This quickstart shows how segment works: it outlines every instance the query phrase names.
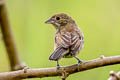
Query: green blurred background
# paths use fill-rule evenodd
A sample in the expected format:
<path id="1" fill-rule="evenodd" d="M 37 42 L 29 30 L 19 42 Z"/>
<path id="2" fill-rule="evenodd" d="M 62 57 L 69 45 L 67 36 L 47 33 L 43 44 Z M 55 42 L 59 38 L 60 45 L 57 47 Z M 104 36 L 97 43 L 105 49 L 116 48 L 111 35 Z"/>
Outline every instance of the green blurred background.
<path id="1" fill-rule="evenodd" d="M 102 55 L 108 56 L 112 56 L 119 55 L 120 53 L 120 0 L 6 0 L 6 1 L 8 8 L 9 16 L 16 42 L 20 54 L 19 54 L 23 62 L 24 62 L 31 68 L 38 68 L 55 67 L 57 63 L 53 61 L 49 61 L 48 58 L 53 51 L 54 43 L 54 38 L 55 30 L 52 25 L 48 25 L 44 23 L 49 17 L 56 13 L 62 13 L 60 12 L 66 13 L 73 17 L 73 18 L 80 27 L 84 33 L 85 39 L 85 44 L 84 48 L 80 54 L 77 56 L 81 59 L 86 61 L 89 60 L 100 57 Z M 113 70 L 115 71 L 119 71 L 120 69 L 119 65 L 113 65 L 115 66 L 111 66 L 99 68 L 82 72 L 76 73 L 72 75 L 69 76 L 67 80 L 106 80 L 109 76 L 109 71 Z M 3 41 L 0 41 L 0 72 L 5 72 L 9 70 L 9 64 L 8 60 L 4 46 Z M 59 62 L 62 66 L 69 65 L 77 63 L 77 60 L 70 58 L 72 59 L 63 59 Z M 40 80 L 61 80 L 60 77 L 50 77 L 48 78 L 43 78 Z M 33 78 L 35 79 L 29 79 L 31 80 L 39 80 L 39 78 Z"/>

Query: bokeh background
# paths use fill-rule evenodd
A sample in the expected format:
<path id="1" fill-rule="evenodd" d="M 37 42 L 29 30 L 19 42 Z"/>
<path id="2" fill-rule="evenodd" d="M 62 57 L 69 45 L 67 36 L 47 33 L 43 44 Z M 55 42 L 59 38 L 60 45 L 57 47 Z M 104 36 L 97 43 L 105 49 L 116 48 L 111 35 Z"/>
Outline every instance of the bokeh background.
<path id="1" fill-rule="evenodd" d="M 84 33 L 85 39 L 85 44 L 84 48 L 78 56 L 81 59 L 85 61 L 100 57 L 102 55 L 108 56 L 112 56 L 119 55 L 120 53 L 120 0 L 6 0 L 6 3 L 8 7 L 8 11 L 10 20 L 15 38 L 16 43 L 20 54 L 19 54 L 23 62 L 24 62 L 31 68 L 38 68 L 55 67 L 57 63 L 53 61 L 49 61 L 48 58 L 53 51 L 54 43 L 54 38 L 55 30 L 52 25 L 45 24 L 44 22 L 51 16 L 56 13 L 66 13 L 73 17 L 73 18 L 77 23 L 80 27 Z M 67 80 L 106 80 L 109 76 L 109 71 L 113 70 L 115 71 L 119 71 L 120 69 L 120 65 L 114 65 L 112 66 L 104 67 L 77 73 L 74 74 L 69 76 Z M 8 58 L 6 54 L 5 48 L 2 39 L 0 42 L 0 72 L 4 72 L 9 71 L 9 63 Z M 69 65 L 77 63 L 77 60 L 70 58 L 72 59 L 63 59 L 59 62 L 62 66 Z M 61 80 L 60 77 L 50 77 L 48 78 L 43 78 L 40 80 Z M 39 78 L 33 78 L 35 79 L 30 79 L 31 80 L 39 80 Z M 25 80 L 29 80 L 29 79 L 25 79 Z"/>

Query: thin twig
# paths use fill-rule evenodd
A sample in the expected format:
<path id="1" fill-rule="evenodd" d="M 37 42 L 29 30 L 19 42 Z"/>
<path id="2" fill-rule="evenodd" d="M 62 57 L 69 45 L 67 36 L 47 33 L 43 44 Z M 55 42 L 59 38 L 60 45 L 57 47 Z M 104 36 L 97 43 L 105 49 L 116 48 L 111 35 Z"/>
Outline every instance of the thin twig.
<path id="1" fill-rule="evenodd" d="M 110 78 L 109 76 L 108 80 L 120 80 L 120 71 L 116 73 L 117 72 L 111 71 L 110 72 Z"/>
<path id="2" fill-rule="evenodd" d="M 26 73 L 25 74 L 23 70 L 21 70 L 10 72 L 0 73 L 0 80 L 11 80 L 11 79 L 15 80 L 21 78 L 19 79 L 33 78 L 37 78 L 35 77 L 39 78 L 48 77 L 58 76 L 62 76 L 63 71 L 63 69 L 65 73 L 66 71 L 69 75 L 75 73 L 83 71 L 92 69 L 105 66 L 116 64 L 119 64 L 120 62 L 120 56 L 114 56 L 110 57 L 106 57 L 102 59 L 103 58 L 100 58 L 89 61 L 81 63 L 81 64 L 78 68 L 77 64 L 75 65 L 68 66 L 64 67 L 59 68 L 61 69 L 52 68 L 48 68 L 34 69 L 28 69 Z"/>
<path id="3" fill-rule="evenodd" d="M 10 62 L 11 70 L 14 71 L 12 70 L 17 70 L 23 68 L 24 65 L 22 65 L 20 59 L 18 55 L 18 51 L 15 44 L 12 32 L 10 23 L 8 17 L 6 7 L 5 3 L 4 5 L 3 3 L 0 7 L 0 19 L 1 29 L 3 37 L 3 38 L 5 45 L 8 55 L 9 60 Z M 2 3 L 4 0 L 1 0 Z"/>

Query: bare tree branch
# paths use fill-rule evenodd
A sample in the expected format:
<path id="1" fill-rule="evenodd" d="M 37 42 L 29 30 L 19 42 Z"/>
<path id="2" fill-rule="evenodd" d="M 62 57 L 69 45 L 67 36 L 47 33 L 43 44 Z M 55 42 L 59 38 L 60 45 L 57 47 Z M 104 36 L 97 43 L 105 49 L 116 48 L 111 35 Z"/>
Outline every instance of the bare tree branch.
<path id="1" fill-rule="evenodd" d="M 22 66 L 20 59 L 18 55 L 18 51 L 15 44 L 12 32 L 10 23 L 8 17 L 5 3 L 3 4 L 1 4 L 0 7 L 0 19 L 1 29 L 3 36 L 3 38 L 5 45 L 8 55 L 10 63 L 11 69 L 12 70 L 17 70 L 23 68 L 23 64 Z M 4 0 L 0 0 L 0 3 L 4 2 Z"/>
<path id="2" fill-rule="evenodd" d="M 0 0 L 0 5 L 4 4 L 4 1 L 2 0 Z"/>
<path id="3" fill-rule="evenodd" d="M 73 65 L 64 67 L 59 68 L 61 69 L 52 68 L 48 68 L 34 69 L 28 69 L 26 73 L 22 70 L 15 71 L 11 72 L 0 73 L 0 80 L 14 80 L 18 79 L 33 78 L 37 78 L 35 77 L 40 78 L 46 77 L 61 76 L 65 78 L 62 80 L 65 80 L 66 77 L 71 74 L 87 70 L 94 69 L 94 68 L 106 66 L 115 64 L 119 64 L 120 62 L 120 56 L 113 56 L 111 57 L 104 57 L 103 59 L 103 57 L 89 61 L 81 63 L 82 64 L 78 67 L 77 65 Z M 64 77 L 63 75 L 64 73 Z"/>

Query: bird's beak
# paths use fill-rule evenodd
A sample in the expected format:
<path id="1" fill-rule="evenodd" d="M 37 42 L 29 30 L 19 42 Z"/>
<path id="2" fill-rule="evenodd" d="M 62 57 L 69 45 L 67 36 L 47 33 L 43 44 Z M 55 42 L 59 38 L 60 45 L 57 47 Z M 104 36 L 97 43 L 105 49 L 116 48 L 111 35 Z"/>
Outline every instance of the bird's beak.
<path id="1" fill-rule="evenodd" d="M 54 22 L 51 18 L 46 21 L 44 22 L 48 24 L 53 24 Z"/>

